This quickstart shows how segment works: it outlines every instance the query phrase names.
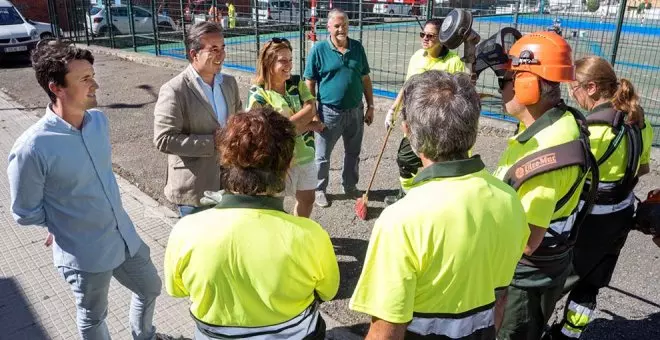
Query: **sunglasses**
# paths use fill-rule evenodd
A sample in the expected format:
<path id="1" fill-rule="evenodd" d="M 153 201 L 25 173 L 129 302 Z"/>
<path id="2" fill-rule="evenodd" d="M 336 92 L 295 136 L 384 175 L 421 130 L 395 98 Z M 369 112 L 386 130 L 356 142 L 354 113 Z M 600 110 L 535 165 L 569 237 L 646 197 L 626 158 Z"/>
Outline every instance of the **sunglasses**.
<path id="1" fill-rule="evenodd" d="M 276 43 L 283 43 L 290 44 L 290 43 L 286 38 L 274 37 L 272 39 L 271 37 L 271 42 Z"/>
<path id="2" fill-rule="evenodd" d="M 424 32 L 420 32 L 419 35 L 420 38 L 425 39 L 423 38 L 428 38 L 430 40 L 435 38 L 436 36 L 437 38 L 437 34 L 428 34 Z"/>
<path id="3" fill-rule="evenodd" d="M 509 78 L 499 77 L 497 78 L 498 82 L 498 85 L 500 90 L 503 90 L 507 83 L 514 80 L 512 79 L 514 78 Z"/>
<path id="4" fill-rule="evenodd" d="M 272 38 L 271 38 L 266 47 L 265 50 L 267 50 L 274 44 L 279 44 L 284 43 L 291 51 L 292 49 L 292 47 L 290 43 L 286 38 L 274 37 Z"/>

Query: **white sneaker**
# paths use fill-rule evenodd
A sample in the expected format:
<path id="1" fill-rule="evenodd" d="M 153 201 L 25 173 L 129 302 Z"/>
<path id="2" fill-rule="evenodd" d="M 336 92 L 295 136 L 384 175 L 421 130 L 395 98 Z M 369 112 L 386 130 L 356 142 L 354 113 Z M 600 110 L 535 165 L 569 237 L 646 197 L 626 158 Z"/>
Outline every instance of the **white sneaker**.
<path id="1" fill-rule="evenodd" d="M 315 194 L 315 204 L 320 207 L 328 207 L 329 203 L 326 196 L 325 192 L 321 191 L 316 191 Z"/>

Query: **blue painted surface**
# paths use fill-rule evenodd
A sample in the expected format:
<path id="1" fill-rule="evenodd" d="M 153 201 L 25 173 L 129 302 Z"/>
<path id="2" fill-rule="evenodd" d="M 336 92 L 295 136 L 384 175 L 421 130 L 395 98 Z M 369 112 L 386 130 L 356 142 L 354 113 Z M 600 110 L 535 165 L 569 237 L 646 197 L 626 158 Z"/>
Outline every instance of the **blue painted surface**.
<path id="1" fill-rule="evenodd" d="M 563 30 L 572 29 L 592 30 L 603 31 L 614 31 L 617 25 L 613 23 L 602 23 L 597 19 L 580 19 L 558 16 L 561 21 L 561 26 Z M 660 35 L 660 26 L 654 25 L 624 24 L 622 27 L 622 33 L 630 33 L 648 35 Z M 519 25 L 530 25 L 546 27 L 551 26 L 555 17 L 550 15 L 544 16 L 537 16 L 519 15 L 518 22 Z M 513 15 L 509 16 L 481 17 L 475 18 L 476 21 L 497 23 L 504 24 L 513 24 Z"/>
<path id="2" fill-rule="evenodd" d="M 625 66 L 639 69 L 652 71 L 656 71 L 660 70 L 660 66 L 656 66 L 652 65 L 637 63 L 625 61 L 617 60 L 616 63 L 617 66 Z M 590 51 L 595 55 L 605 59 L 609 59 L 603 52 L 600 44 L 596 42 L 590 41 L 589 43 Z"/>

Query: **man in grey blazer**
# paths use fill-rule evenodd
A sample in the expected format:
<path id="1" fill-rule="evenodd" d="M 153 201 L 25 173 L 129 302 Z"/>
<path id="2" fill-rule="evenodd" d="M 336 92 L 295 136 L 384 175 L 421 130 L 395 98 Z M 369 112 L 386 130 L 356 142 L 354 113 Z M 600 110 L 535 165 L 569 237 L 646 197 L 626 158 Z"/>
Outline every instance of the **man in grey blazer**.
<path id="1" fill-rule="evenodd" d="M 217 128 L 225 125 L 228 117 L 241 110 L 242 106 L 235 77 L 220 73 L 225 56 L 225 46 L 221 25 L 211 22 L 202 22 L 192 26 L 186 37 L 186 43 L 190 64 L 185 70 L 162 86 L 154 112 L 154 145 L 162 152 L 168 154 L 168 173 L 164 193 L 168 200 L 178 206 L 180 217 L 185 216 L 201 205 L 200 200 L 206 190 L 216 191 L 220 189 L 220 174 L 215 147 L 214 134 Z"/>

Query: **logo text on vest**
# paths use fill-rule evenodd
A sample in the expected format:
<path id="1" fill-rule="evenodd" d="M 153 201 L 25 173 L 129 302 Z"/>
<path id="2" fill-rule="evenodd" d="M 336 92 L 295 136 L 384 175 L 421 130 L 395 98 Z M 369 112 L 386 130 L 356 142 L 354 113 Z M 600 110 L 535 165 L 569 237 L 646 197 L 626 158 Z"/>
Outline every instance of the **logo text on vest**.
<path id="1" fill-rule="evenodd" d="M 545 154 L 535 158 L 525 163 L 518 167 L 515 171 L 515 175 L 517 179 L 519 179 L 527 175 L 532 172 L 537 170 L 545 166 L 552 165 L 557 163 L 556 157 L 556 153 L 548 153 L 550 154 Z"/>

